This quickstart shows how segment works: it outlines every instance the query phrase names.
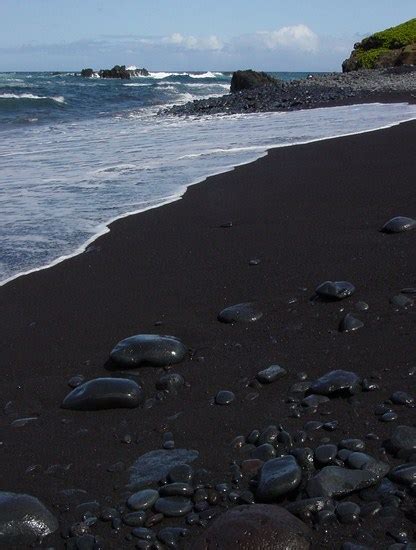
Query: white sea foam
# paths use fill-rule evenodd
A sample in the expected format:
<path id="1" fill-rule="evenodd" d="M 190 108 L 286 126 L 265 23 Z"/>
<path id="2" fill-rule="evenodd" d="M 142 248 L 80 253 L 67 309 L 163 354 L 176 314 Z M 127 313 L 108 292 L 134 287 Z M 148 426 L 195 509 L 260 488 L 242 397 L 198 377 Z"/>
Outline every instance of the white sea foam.
<path id="1" fill-rule="evenodd" d="M 51 100 L 61 104 L 65 103 L 65 98 L 62 96 L 40 96 L 28 93 L 19 94 L 9 93 L 0 94 L 0 100 L 22 99 L 29 100 Z"/>
<path id="2" fill-rule="evenodd" d="M 364 105 L 279 113 L 199 117 L 184 119 L 176 117 L 154 117 L 152 109 L 135 112 L 133 117 L 105 118 L 80 120 L 75 124 L 62 124 L 51 134 L 50 127 L 38 125 L 26 131 L 24 139 L 19 131 L 7 133 L 7 139 L 0 140 L 2 167 L 0 174 L 0 209 L 2 213 L 2 260 L 0 264 L 0 279 L 3 284 L 25 273 L 48 267 L 81 252 L 100 235 L 108 231 L 108 224 L 113 220 L 180 199 L 188 186 L 203 180 L 208 176 L 227 171 L 265 155 L 268 149 L 372 131 L 382 127 L 389 127 L 406 120 L 416 119 L 416 106 L 404 104 L 380 105 Z M 31 235 L 30 245 L 24 235 Z"/>
<path id="3" fill-rule="evenodd" d="M 192 78 L 199 79 L 212 78 L 216 78 L 219 76 L 223 76 L 223 73 L 209 71 L 202 74 L 195 74 L 189 73 L 189 76 Z"/>

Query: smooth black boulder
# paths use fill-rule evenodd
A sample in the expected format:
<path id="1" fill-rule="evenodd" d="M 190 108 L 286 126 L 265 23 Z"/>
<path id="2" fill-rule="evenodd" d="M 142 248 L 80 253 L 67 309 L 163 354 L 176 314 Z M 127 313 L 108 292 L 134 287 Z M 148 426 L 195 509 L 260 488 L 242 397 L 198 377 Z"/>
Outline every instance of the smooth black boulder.
<path id="1" fill-rule="evenodd" d="M 359 391 L 360 385 L 360 378 L 354 372 L 341 370 L 334 370 L 324 375 L 312 383 L 309 391 L 313 394 L 323 395 L 332 397 L 353 395 Z"/>
<path id="2" fill-rule="evenodd" d="M 309 497 L 341 497 L 372 485 L 378 481 L 378 477 L 368 471 L 362 470 L 352 470 L 336 466 L 327 466 L 322 469 L 312 478 L 307 482 L 306 491 Z"/>
<path id="3" fill-rule="evenodd" d="M 89 411 L 118 408 L 135 408 L 140 404 L 144 397 L 144 393 L 141 387 L 132 379 L 104 377 L 91 380 L 73 389 L 65 398 L 61 406 L 65 409 Z"/>
<path id="4" fill-rule="evenodd" d="M 311 531 L 308 526 L 289 512 L 280 506 L 263 504 L 241 505 L 233 508 L 220 515 L 193 543 L 190 550 L 229 550 L 233 549 L 244 550 L 306 550 L 310 549 Z"/>
<path id="5" fill-rule="evenodd" d="M 0 492 L 0 546 L 6 548 L 13 546 L 17 546 L 22 547 L 31 545 L 46 536 L 54 532 L 58 529 L 58 522 L 54 515 L 35 497 L 25 494 L 19 494 L 7 492 Z"/>
<path id="6" fill-rule="evenodd" d="M 401 425 L 396 428 L 393 433 L 390 439 L 387 443 L 387 447 L 400 458 L 405 458 L 409 457 L 416 452 L 416 428 L 414 427 Z"/>
<path id="7" fill-rule="evenodd" d="M 416 228 L 416 220 L 408 217 L 399 216 L 391 219 L 382 226 L 381 231 L 385 233 L 398 233 L 408 231 Z"/>
<path id="8" fill-rule="evenodd" d="M 354 285 L 346 281 L 327 281 L 319 285 L 316 289 L 316 293 L 320 297 L 329 300 L 340 300 L 352 295 L 355 291 Z"/>
<path id="9" fill-rule="evenodd" d="M 287 455 L 282 457 L 269 460 L 264 464 L 260 472 L 260 476 L 258 486 L 256 492 L 256 500 L 260 502 L 271 502 L 275 501 L 280 497 L 291 492 L 299 486 L 302 476 L 302 471 L 295 458 L 291 455 Z"/>
<path id="10" fill-rule="evenodd" d="M 271 383 L 284 376 L 288 372 L 284 368 L 278 365 L 272 365 L 262 370 L 257 373 L 256 378 L 259 382 L 263 384 L 267 384 Z"/>
<path id="11" fill-rule="evenodd" d="M 218 320 L 223 323 L 232 324 L 238 322 L 254 322 L 260 319 L 264 314 L 257 308 L 255 304 L 251 302 L 242 303 L 231 306 L 224 309 L 218 314 Z"/>
<path id="12" fill-rule="evenodd" d="M 276 86 L 278 83 L 278 81 L 264 72 L 259 72 L 251 70 L 241 70 L 239 71 L 235 71 L 232 76 L 230 88 L 231 92 L 237 92 L 243 90 L 256 88 L 266 86 Z"/>
<path id="13" fill-rule="evenodd" d="M 339 331 L 342 332 L 352 332 L 357 330 L 363 327 L 364 323 L 359 319 L 353 316 L 353 315 L 349 313 L 344 316 L 339 326 Z"/>
<path id="14" fill-rule="evenodd" d="M 177 338 L 172 336 L 148 334 L 141 334 L 129 337 L 119 342 L 113 349 L 110 354 L 111 360 L 118 366 L 124 368 L 132 368 L 147 365 L 158 367 L 162 367 L 176 364 L 184 360 L 187 353 L 187 349 L 183 343 Z"/>
<path id="15" fill-rule="evenodd" d="M 187 498 L 180 496 L 169 496 L 167 497 L 162 497 L 157 500 L 154 506 L 155 511 L 163 514 L 168 517 L 178 517 L 183 516 L 187 514 L 192 510 L 193 506 L 191 501 Z"/>

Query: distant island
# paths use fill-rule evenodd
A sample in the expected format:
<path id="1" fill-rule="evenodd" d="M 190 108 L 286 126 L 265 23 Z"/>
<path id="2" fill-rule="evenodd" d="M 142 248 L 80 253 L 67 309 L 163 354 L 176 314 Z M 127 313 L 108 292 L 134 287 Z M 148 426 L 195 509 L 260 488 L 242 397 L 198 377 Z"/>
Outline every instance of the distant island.
<path id="1" fill-rule="evenodd" d="M 139 69 L 135 67 L 127 67 L 124 65 L 115 65 L 112 69 L 102 69 L 98 71 L 95 71 L 91 68 L 86 68 L 82 69 L 81 74 L 82 77 L 91 78 L 109 78 L 130 79 L 131 77 L 144 76 L 149 76 L 149 71 L 144 68 Z"/>
<path id="2" fill-rule="evenodd" d="M 406 65 L 416 65 L 416 17 L 404 23 L 373 34 L 355 45 L 350 57 L 343 62 L 342 67 L 343 72 L 348 72 L 363 69 L 376 69 L 394 67 Z"/>

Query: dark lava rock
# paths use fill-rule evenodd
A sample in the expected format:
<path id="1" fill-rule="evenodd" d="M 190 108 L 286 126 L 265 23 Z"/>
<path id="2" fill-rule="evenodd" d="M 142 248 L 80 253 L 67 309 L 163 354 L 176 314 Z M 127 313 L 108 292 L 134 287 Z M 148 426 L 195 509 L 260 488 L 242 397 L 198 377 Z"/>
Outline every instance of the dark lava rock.
<path id="1" fill-rule="evenodd" d="M 345 316 L 342 320 L 339 327 L 339 331 L 342 332 L 350 332 L 355 331 L 363 327 L 364 323 L 360 320 L 353 316 L 353 315 L 349 313 L 345 315 Z"/>
<path id="2" fill-rule="evenodd" d="M 264 86 L 273 86 L 277 84 L 277 80 L 270 76 L 264 72 L 258 72 L 251 70 L 242 70 L 238 71 L 235 71 L 232 76 L 230 88 L 231 92 L 237 92 L 248 89 L 253 89 Z"/>
<path id="3" fill-rule="evenodd" d="M 331 463 L 336 456 L 338 451 L 338 447 L 334 444 L 328 444 L 319 446 L 315 450 L 315 459 L 321 464 L 325 465 Z"/>
<path id="4" fill-rule="evenodd" d="M 350 451 L 360 451 L 364 449 L 365 447 L 365 442 L 360 439 L 346 438 L 348 439 L 344 439 L 339 442 L 339 448 L 342 449 L 346 449 Z"/>
<path id="5" fill-rule="evenodd" d="M 347 495 L 353 492 L 370 486 L 377 482 L 377 478 L 373 474 L 367 471 L 359 470 L 351 470 L 337 466 L 326 466 L 321 470 L 311 479 L 307 482 L 306 490 L 309 497 L 338 497 Z"/>
<path id="6" fill-rule="evenodd" d="M 188 530 L 183 528 L 177 527 L 166 527 L 159 531 L 157 536 L 159 540 L 169 548 L 177 548 L 181 538 L 188 534 Z"/>
<path id="7" fill-rule="evenodd" d="M 243 303 L 234 305 L 226 308 L 221 311 L 218 316 L 218 320 L 223 323 L 232 324 L 238 322 L 254 322 L 260 319 L 264 314 L 259 310 L 255 304 L 251 302 L 246 302 L 248 303 Z"/>
<path id="8" fill-rule="evenodd" d="M 291 492 L 298 487 L 301 481 L 302 474 L 301 469 L 296 460 L 292 455 L 287 455 L 282 457 L 269 460 L 263 466 L 260 472 L 259 481 L 256 493 L 256 500 L 263 502 L 269 502 L 274 501 L 281 496 Z"/>
<path id="9" fill-rule="evenodd" d="M 170 517 L 178 517 L 183 516 L 187 514 L 192 510 L 193 506 L 191 500 L 183 497 L 177 496 L 173 496 L 171 497 L 165 497 L 159 498 L 156 502 L 154 507 L 155 511 L 161 513 L 165 516 Z"/>
<path id="10" fill-rule="evenodd" d="M 254 449 L 253 450 L 250 455 L 252 459 L 257 459 L 265 462 L 271 459 L 276 457 L 276 450 L 274 446 L 268 443 L 267 443 L 260 445 Z"/>
<path id="11" fill-rule="evenodd" d="M 167 484 L 161 487 L 159 491 L 160 496 L 179 496 L 190 497 L 194 493 L 194 489 L 190 484 L 186 483 L 178 482 Z"/>
<path id="12" fill-rule="evenodd" d="M 217 518 L 210 527 L 203 532 L 195 541 L 191 547 L 192 550 L 229 550 L 233 549 L 246 550 L 306 550 L 310 549 L 311 530 L 300 520 L 280 506 L 270 505 L 254 504 L 238 506 L 226 512 Z"/>
<path id="13" fill-rule="evenodd" d="M 317 513 L 330 505 L 332 501 L 330 499 L 322 497 L 313 498 L 298 500 L 287 505 L 286 508 L 288 511 L 303 520 L 307 520 L 311 515 Z"/>
<path id="14" fill-rule="evenodd" d="M 385 233 L 398 233 L 410 230 L 416 228 L 416 220 L 408 217 L 399 216 L 391 219 L 382 226 L 381 231 Z"/>
<path id="15" fill-rule="evenodd" d="M 397 426 L 388 442 L 388 447 L 397 455 L 402 458 L 406 458 L 410 456 L 416 452 L 416 428 L 408 426 Z"/>
<path id="16" fill-rule="evenodd" d="M 401 308 L 406 309 L 410 307 L 413 307 L 414 303 L 414 300 L 408 296 L 404 294 L 400 294 L 395 296 L 390 299 L 390 303 L 395 306 Z"/>
<path id="17" fill-rule="evenodd" d="M 267 384 L 271 383 L 284 376 L 287 372 L 285 369 L 278 365 L 272 365 L 257 373 L 256 378 L 259 382 L 263 384 Z"/>
<path id="18" fill-rule="evenodd" d="M 316 289 L 316 294 L 321 297 L 325 299 L 332 300 L 340 300 L 352 295 L 354 293 L 355 289 L 354 285 L 346 281 L 327 281 L 319 285 Z"/>
<path id="19" fill-rule="evenodd" d="M 174 392 L 184 386 L 185 382 L 184 378 L 180 374 L 176 373 L 167 373 L 169 374 L 162 375 L 156 383 L 156 389 L 161 390 L 172 392 Z"/>
<path id="20" fill-rule="evenodd" d="M 309 393 L 329 396 L 333 397 L 353 395 L 357 393 L 360 387 L 360 378 L 354 372 L 341 370 L 334 370 L 336 371 L 331 371 L 318 379 L 311 385 Z"/>
<path id="21" fill-rule="evenodd" d="M 123 516 L 123 522 L 127 525 L 133 527 L 141 527 L 144 523 L 146 515 L 147 514 L 143 511 L 137 511 L 139 512 L 134 512 L 128 513 Z"/>
<path id="22" fill-rule="evenodd" d="M 147 489 L 137 492 L 130 496 L 127 501 L 127 505 L 130 509 L 135 511 L 144 510 L 151 508 L 159 497 L 158 491 L 151 489 Z"/>
<path id="23" fill-rule="evenodd" d="M 390 479 L 396 482 L 406 485 L 410 486 L 416 483 L 416 462 L 408 462 L 410 463 L 403 464 L 395 468 L 391 471 L 389 475 Z"/>
<path id="24" fill-rule="evenodd" d="M 170 336 L 147 334 L 140 334 L 125 339 L 119 342 L 110 353 L 111 360 L 119 367 L 126 368 L 132 368 L 147 365 L 158 367 L 168 366 L 183 361 L 187 353 L 187 349 L 183 343 L 175 337 Z"/>
<path id="25" fill-rule="evenodd" d="M 397 391 L 392 394 L 392 395 L 390 399 L 394 404 L 403 405 L 411 405 L 415 402 L 414 398 L 407 393 L 402 391 Z"/>
<path id="26" fill-rule="evenodd" d="M 183 465 L 192 462 L 197 459 L 199 455 L 198 451 L 183 449 L 165 450 L 161 449 L 151 451 L 139 457 L 130 469 L 129 489 L 139 489 L 166 477 L 171 470 L 176 466 Z"/>
<path id="27" fill-rule="evenodd" d="M 398 418 L 398 414 L 395 412 L 387 412 L 385 413 L 378 419 L 382 422 L 393 422 L 397 420 Z"/>
<path id="28" fill-rule="evenodd" d="M 218 405 L 228 405 L 235 400 L 235 396 L 233 392 L 226 390 L 222 390 L 217 393 L 217 394 L 215 398 L 215 403 Z"/>
<path id="29" fill-rule="evenodd" d="M 135 408 L 140 404 L 144 397 L 144 393 L 141 387 L 132 379 L 104 377 L 91 380 L 73 389 L 66 397 L 61 405 L 63 409 L 80 410 L 97 410 L 119 408 Z"/>
<path id="30" fill-rule="evenodd" d="M 341 523 L 346 524 L 354 523 L 358 521 L 360 514 L 360 508 L 355 502 L 349 502 L 345 501 L 347 502 L 342 502 L 337 505 L 336 509 L 336 513 Z"/>
<path id="31" fill-rule="evenodd" d="M 58 529 L 58 521 L 38 499 L 30 495 L 5 492 L 0 492 L 0 545 L 6 548 L 15 545 L 21 547 L 33 544 L 40 539 L 54 532 Z"/>

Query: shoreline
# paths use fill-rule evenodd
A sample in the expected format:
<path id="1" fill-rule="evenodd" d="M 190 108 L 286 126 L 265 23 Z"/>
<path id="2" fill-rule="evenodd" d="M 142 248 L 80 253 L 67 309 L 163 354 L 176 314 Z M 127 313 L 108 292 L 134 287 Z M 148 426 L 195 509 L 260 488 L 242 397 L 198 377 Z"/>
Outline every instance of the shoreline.
<path id="1" fill-rule="evenodd" d="M 277 149 L 302 145 L 357 135 L 375 132 L 394 127 L 407 122 L 415 120 L 415 118 L 404 119 L 394 123 L 366 130 L 348 133 L 303 141 L 287 144 L 280 144 L 268 146 L 256 158 L 232 166 L 227 169 L 203 176 L 195 181 L 183 186 L 179 194 L 168 198 L 159 204 L 128 212 L 119 215 L 97 226 L 97 232 L 83 243 L 73 252 L 59 257 L 48 264 L 21 272 L 11 276 L 0 282 L 0 288 L 16 280 L 38 272 L 52 268 L 77 256 L 88 252 L 88 248 L 104 235 L 111 231 L 111 226 L 116 222 L 127 217 L 139 215 L 139 214 L 171 204 L 182 199 L 189 188 L 203 183 L 208 179 L 232 171 L 238 167 L 250 164 L 268 155 L 270 151 Z M 320 110 L 324 109 L 348 106 L 353 107 L 365 104 L 374 105 L 383 105 L 383 102 L 375 102 L 371 101 L 368 103 L 345 103 L 330 105 L 313 107 L 314 110 Z M 397 102 L 393 99 L 392 103 L 396 104 L 400 104 L 403 102 Z M 413 104 L 411 100 L 402 103 Z M 301 111 L 310 109 L 300 109 Z M 256 113 L 250 113 L 252 116 Z"/>
<path id="2" fill-rule="evenodd" d="M 181 200 L 116 221 L 89 252 L 12 282 L 0 288 L 2 357 L 0 476 L 2 490 L 30 494 L 40 499 L 59 518 L 60 529 L 44 541 L 44 547 L 64 548 L 73 526 L 81 524 L 86 510 L 99 519 L 85 530 L 102 541 L 105 549 L 135 548 L 132 527 L 120 522 L 117 528 L 101 519 L 103 510 L 110 508 L 125 517 L 131 465 L 144 454 L 162 448 L 164 435 L 172 431 L 176 449 L 198 450 L 199 456 L 192 465 L 210 489 L 220 483 L 233 483 L 232 461 L 240 465 L 249 455 L 233 447 L 232 442 L 254 430 L 281 424 L 299 446 L 315 449 L 327 441 L 336 444 L 347 438 L 362 439 L 366 452 L 394 467 L 403 462 L 381 451 L 397 425 L 415 426 L 414 407 L 391 404 L 399 419 L 381 423 L 374 409 L 399 390 L 414 394 L 414 334 L 416 319 L 413 307 L 400 308 L 389 302 L 402 288 L 414 286 L 415 262 L 413 253 L 416 231 L 389 236 L 378 231 L 383 223 L 395 215 L 415 216 L 414 169 L 414 146 L 416 120 L 379 130 L 300 145 L 270 149 L 265 157 L 210 178 L 207 185 L 191 185 Z M 169 334 L 180 338 L 192 352 L 171 370 L 182 375 L 187 383 L 175 393 L 158 392 L 157 383 L 166 369 L 146 366 L 117 374 L 140 381 L 147 401 L 137 409 L 114 409 L 99 411 L 73 411 L 60 408 L 70 389 L 68 381 L 79 374 L 87 380 L 116 374 L 107 368 L 109 352 L 120 339 L 139 333 Z M 409 493 L 397 507 L 382 502 L 380 514 L 362 518 L 360 522 L 313 530 L 311 549 L 338 548 L 345 542 L 354 542 L 386 549 L 392 543 L 388 531 L 397 527 L 413 535 L 414 523 L 402 506 L 415 503 L 415 496 Z M 304 410 L 299 417 L 292 414 L 306 393 L 292 390 L 295 383 L 312 381 L 335 368 L 351 371 L 379 387 L 347 398 L 332 398 L 315 410 Z M 264 316 L 254 323 L 229 325 L 217 322 L 217 314 L 222 308 L 246 301 L 256 301 Z M 354 295 L 340 302 L 324 303 L 311 300 L 315 288 L 327 279 L 349 281 L 357 287 Z M 167 518 L 150 528 L 156 533 L 166 526 L 185 527 L 190 531 L 178 547 L 187 548 L 205 529 L 205 520 L 191 527 L 181 518 Z M 288 374 L 269 385 L 259 385 L 255 380 L 258 372 L 272 364 L 282 365 Z M 339 323 L 348 311 L 363 320 L 364 327 L 350 335 L 339 332 Z M 205 516 L 221 514 L 235 505 L 231 498 L 225 502 L 216 498 Z M 237 399 L 227 407 L 212 403 L 219 390 L 233 391 Z M 250 489 L 250 476 L 245 473 L 240 485 L 242 491 Z M 364 504 L 356 492 L 341 500 Z M 365 300 L 370 309 L 358 312 L 356 305 Z M 36 418 L 19 427 L 12 423 L 23 418 Z M 326 422 L 335 422 L 333 431 L 322 427 Z M 304 443 L 299 443 L 300 432 L 306 433 Z"/>

